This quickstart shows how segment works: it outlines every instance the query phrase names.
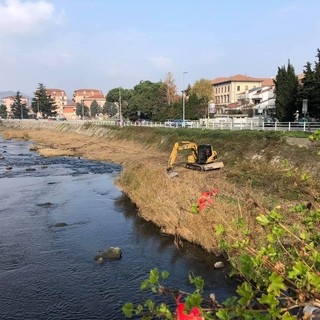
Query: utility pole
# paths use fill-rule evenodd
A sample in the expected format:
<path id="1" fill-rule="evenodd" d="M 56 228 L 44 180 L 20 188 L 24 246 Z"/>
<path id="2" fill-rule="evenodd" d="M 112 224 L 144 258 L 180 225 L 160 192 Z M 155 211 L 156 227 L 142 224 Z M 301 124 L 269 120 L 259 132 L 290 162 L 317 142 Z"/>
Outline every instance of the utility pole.
<path id="1" fill-rule="evenodd" d="M 185 127 L 185 87 L 184 89 L 185 85 L 185 74 L 189 73 L 187 72 L 183 72 L 183 86 L 182 95 L 183 111 L 183 119 L 182 126 Z"/>
<path id="2" fill-rule="evenodd" d="M 84 102 L 86 97 L 84 96 L 83 95 L 82 104 L 82 120 L 84 120 Z"/>
<path id="3" fill-rule="evenodd" d="M 120 126 L 122 126 L 122 113 L 121 98 L 121 88 L 119 88 L 119 114 L 120 122 Z"/>

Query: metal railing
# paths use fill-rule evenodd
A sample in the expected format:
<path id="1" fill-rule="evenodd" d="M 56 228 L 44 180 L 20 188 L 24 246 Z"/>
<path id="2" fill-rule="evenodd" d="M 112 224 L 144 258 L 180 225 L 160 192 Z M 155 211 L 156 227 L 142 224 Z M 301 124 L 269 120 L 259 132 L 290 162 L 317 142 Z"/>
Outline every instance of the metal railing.
<path id="1" fill-rule="evenodd" d="M 305 122 L 301 123 L 295 122 L 283 122 L 267 123 L 254 120 L 247 120 L 242 122 L 226 121 L 221 122 L 207 121 L 194 121 L 193 125 L 185 126 L 185 128 L 191 129 L 193 128 L 215 130 L 255 130 L 278 131 L 296 131 L 313 132 L 320 129 L 320 122 Z M 50 121 L 46 119 L 39 120 L 29 119 L 2 119 L 3 122 L 16 122 L 18 121 L 38 123 L 48 123 L 55 124 L 64 122 L 73 125 L 80 125 L 89 124 L 101 126 L 124 126 L 147 127 L 160 127 L 172 129 L 181 128 L 181 124 L 171 124 L 169 125 L 163 122 L 138 122 L 124 121 L 121 123 L 116 120 L 79 120 L 57 121 Z"/>

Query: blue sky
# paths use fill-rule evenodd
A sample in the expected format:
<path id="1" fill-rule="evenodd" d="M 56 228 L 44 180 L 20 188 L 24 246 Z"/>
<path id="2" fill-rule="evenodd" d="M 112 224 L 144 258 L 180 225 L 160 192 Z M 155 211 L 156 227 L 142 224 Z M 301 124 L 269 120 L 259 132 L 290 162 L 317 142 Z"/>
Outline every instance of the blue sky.
<path id="1" fill-rule="evenodd" d="M 149 80 L 153 82 L 164 80 L 168 72 L 172 73 L 179 91 L 182 90 L 183 78 L 185 83 L 193 85 L 197 80 L 243 74 L 254 77 L 275 77 L 277 68 L 287 64 L 289 58 L 295 69 L 297 74 L 303 72 L 303 67 L 308 61 L 313 63 L 320 44 L 320 0 L 270 0 L 266 1 L 236 0 L 97 0 L 0 0 L 0 91 L 10 90 L 33 94 L 40 82 L 48 88 L 64 89 L 71 98 L 74 90 L 84 88 L 94 88 L 102 90 L 106 94 L 110 89 L 118 87 L 132 88 L 142 80 Z"/>

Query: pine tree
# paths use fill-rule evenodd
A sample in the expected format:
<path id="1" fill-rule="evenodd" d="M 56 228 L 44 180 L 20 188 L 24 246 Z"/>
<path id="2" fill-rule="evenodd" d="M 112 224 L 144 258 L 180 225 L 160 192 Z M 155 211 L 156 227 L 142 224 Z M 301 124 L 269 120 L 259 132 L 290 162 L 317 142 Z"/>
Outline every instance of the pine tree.
<path id="1" fill-rule="evenodd" d="M 56 116 L 57 112 L 55 111 L 57 107 L 54 100 L 47 92 L 46 87 L 42 84 L 40 82 L 39 86 L 34 94 L 34 97 L 33 97 L 31 106 L 34 113 L 40 113 L 43 118 L 46 118 L 50 116 Z"/>
<path id="2" fill-rule="evenodd" d="M 28 113 L 27 104 L 22 102 L 22 97 L 19 91 L 18 91 L 11 106 L 11 110 L 14 116 L 14 118 L 23 119 L 27 119 L 28 117 Z"/>
<path id="3" fill-rule="evenodd" d="M 0 106 L 0 119 L 2 118 L 6 119 L 4 118 L 7 118 L 7 110 L 6 105 L 2 104 Z"/>
<path id="4" fill-rule="evenodd" d="M 275 101 L 276 115 L 279 120 L 285 122 L 294 121 L 294 115 L 296 110 L 296 106 L 298 90 L 298 80 L 295 74 L 294 68 L 288 60 L 288 64 L 287 69 L 284 65 L 282 68 L 278 67 L 278 71 L 275 82 L 275 89 L 276 99 Z"/>
<path id="5" fill-rule="evenodd" d="M 95 117 L 101 113 L 101 108 L 98 104 L 96 100 L 95 100 L 91 103 L 90 110 L 91 117 Z"/>
<path id="6" fill-rule="evenodd" d="M 317 55 L 317 61 L 315 61 L 315 65 L 313 69 L 311 64 L 309 61 L 304 67 L 304 77 L 302 81 L 302 85 L 299 88 L 298 102 L 301 106 L 303 99 L 307 99 L 308 103 L 308 113 L 310 117 L 316 118 L 320 118 L 320 51 L 318 48 Z"/>
<path id="7" fill-rule="evenodd" d="M 84 119 L 85 117 L 89 117 L 89 109 L 83 102 L 81 103 L 78 102 L 76 105 L 76 115 L 80 117 L 82 118 L 80 119 Z"/>

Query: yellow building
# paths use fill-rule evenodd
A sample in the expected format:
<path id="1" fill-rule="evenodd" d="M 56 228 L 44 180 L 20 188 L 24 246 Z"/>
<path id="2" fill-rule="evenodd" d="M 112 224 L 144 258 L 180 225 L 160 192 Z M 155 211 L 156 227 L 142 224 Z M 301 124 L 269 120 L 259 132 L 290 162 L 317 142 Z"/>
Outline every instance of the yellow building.
<path id="1" fill-rule="evenodd" d="M 216 109 L 218 113 L 223 113 L 225 108 L 230 104 L 237 103 L 237 95 L 245 91 L 249 90 L 253 88 L 260 87 L 268 84 L 267 83 L 272 81 L 272 79 L 264 78 L 257 78 L 249 77 L 245 75 L 238 74 L 230 77 L 222 77 L 212 80 L 214 99 L 216 105 Z"/>

